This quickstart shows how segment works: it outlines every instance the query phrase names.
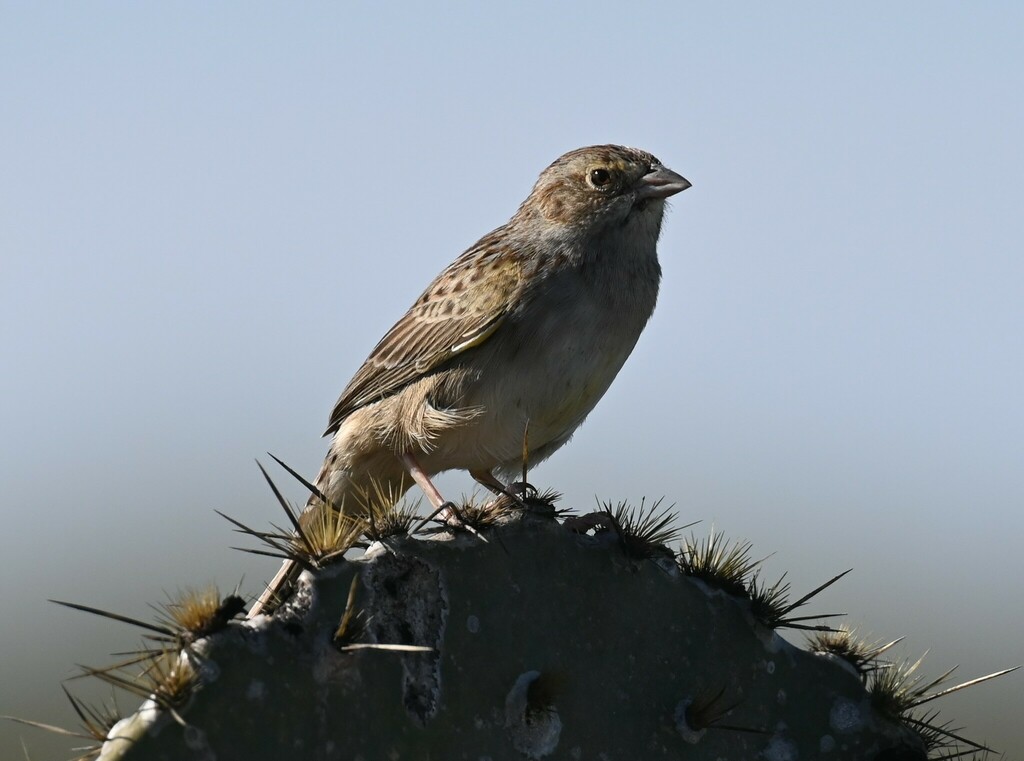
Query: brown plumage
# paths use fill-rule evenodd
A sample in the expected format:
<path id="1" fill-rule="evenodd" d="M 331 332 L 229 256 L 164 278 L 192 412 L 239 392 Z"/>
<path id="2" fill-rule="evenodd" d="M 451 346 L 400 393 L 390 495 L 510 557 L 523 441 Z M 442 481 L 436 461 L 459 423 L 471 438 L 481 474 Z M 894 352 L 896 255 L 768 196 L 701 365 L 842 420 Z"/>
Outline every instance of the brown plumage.
<path id="1" fill-rule="evenodd" d="M 529 430 L 530 462 L 540 462 L 565 443 L 605 392 L 632 349 L 654 308 L 661 274 L 656 251 L 666 199 L 691 184 L 644 151 L 609 144 L 578 149 L 558 158 L 540 175 L 532 191 L 508 223 L 485 236 L 440 273 L 407 312 L 381 340 L 341 394 L 325 431 L 334 437 L 316 485 L 333 505 L 346 512 L 364 511 L 370 494 L 397 500 L 415 479 L 436 506 L 443 501 L 428 476 L 449 469 L 464 469 L 492 489 L 501 486 L 494 473 L 513 473 L 521 463 L 524 431 Z M 282 571 L 272 588 L 293 573 Z M 269 592 L 250 614 L 261 610 Z M 321 509 L 313 500 L 306 510 Z"/>

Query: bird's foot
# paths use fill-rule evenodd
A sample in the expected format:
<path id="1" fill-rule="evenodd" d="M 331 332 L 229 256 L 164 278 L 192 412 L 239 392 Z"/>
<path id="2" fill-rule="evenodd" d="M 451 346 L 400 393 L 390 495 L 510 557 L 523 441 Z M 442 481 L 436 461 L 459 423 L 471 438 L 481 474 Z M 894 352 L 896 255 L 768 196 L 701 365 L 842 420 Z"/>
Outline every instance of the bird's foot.
<path id="1" fill-rule="evenodd" d="M 509 483 L 506 488 L 506 494 L 521 501 L 526 507 L 526 503 L 537 498 L 539 494 L 538 490 L 531 484 L 525 481 Z"/>
<path id="2" fill-rule="evenodd" d="M 453 525 L 458 523 L 458 507 L 452 501 L 442 501 L 432 513 L 425 518 L 413 529 L 411 533 L 418 533 L 423 530 L 427 524 L 434 522 L 444 525 Z"/>

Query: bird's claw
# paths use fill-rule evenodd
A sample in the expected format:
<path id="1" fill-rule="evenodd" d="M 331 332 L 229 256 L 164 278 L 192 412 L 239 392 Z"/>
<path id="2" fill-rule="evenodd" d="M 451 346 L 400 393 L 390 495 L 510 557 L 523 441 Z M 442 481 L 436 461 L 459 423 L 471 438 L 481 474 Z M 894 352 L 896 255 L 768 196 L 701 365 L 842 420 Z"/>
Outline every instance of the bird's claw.
<path id="1" fill-rule="evenodd" d="M 506 488 L 509 495 L 518 499 L 523 502 L 536 498 L 539 493 L 535 486 L 525 481 L 509 483 Z"/>
<path id="2" fill-rule="evenodd" d="M 464 524 L 458 507 L 453 501 L 446 501 L 440 505 L 436 511 L 436 520 L 440 523 L 455 526 L 460 526 Z"/>

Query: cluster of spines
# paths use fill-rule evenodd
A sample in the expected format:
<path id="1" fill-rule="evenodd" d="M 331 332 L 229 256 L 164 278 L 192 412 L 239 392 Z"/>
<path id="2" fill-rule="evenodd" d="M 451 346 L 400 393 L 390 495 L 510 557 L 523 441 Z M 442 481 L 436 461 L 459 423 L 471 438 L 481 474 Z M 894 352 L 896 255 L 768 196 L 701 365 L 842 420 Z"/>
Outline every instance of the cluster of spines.
<path id="1" fill-rule="evenodd" d="M 365 534 L 368 524 L 365 518 L 354 516 L 326 504 L 300 512 L 286 500 L 263 466 L 258 464 L 262 473 L 289 521 L 291 530 L 272 524 L 273 531 L 260 531 L 218 511 L 221 516 L 236 526 L 236 530 L 258 539 L 269 549 L 236 548 L 247 552 L 290 560 L 308 570 L 323 568 L 342 558 L 344 554 L 357 545 Z M 298 478 L 302 478 L 288 468 Z M 303 480 L 312 489 L 316 489 Z"/>
<path id="2" fill-rule="evenodd" d="M 235 593 L 222 598 L 214 586 L 203 589 L 187 589 L 156 607 L 156 620 L 151 622 L 80 604 L 54 600 L 57 604 L 131 625 L 144 631 L 144 646 L 137 651 L 117 654 L 129 658 L 105 667 L 79 666 L 81 673 L 71 678 L 92 677 L 144 700 L 151 700 L 156 707 L 184 726 L 180 712 L 199 684 L 199 667 L 203 657 L 193 647 L 202 639 L 222 630 L 245 609 L 245 601 Z M 93 706 L 74 696 L 67 688 L 61 686 L 80 722 L 80 730 L 76 731 L 14 717 L 7 718 L 55 733 L 90 740 L 90 745 L 77 749 L 82 752 L 73 761 L 90 761 L 98 757 L 104 742 L 117 739 L 108 736 L 121 717 L 116 704 Z"/>
<path id="3" fill-rule="evenodd" d="M 624 500 L 614 504 L 610 502 L 604 504 L 599 514 L 605 519 L 603 525 L 599 525 L 599 530 L 615 532 L 622 549 L 627 556 L 637 559 L 653 559 L 659 557 L 672 557 L 673 553 L 668 545 L 678 539 L 686 526 L 675 526 L 677 515 L 673 510 L 674 504 L 662 508 L 663 499 L 658 499 L 648 508 L 643 498 L 640 504 L 634 507 Z"/>
<path id="4" fill-rule="evenodd" d="M 884 657 L 892 648 L 902 641 L 902 637 L 890 641 L 870 640 L 857 636 L 853 629 L 842 627 L 831 632 L 816 632 L 808 638 L 811 651 L 840 658 L 851 666 L 860 677 L 868 693 L 872 706 L 881 716 L 909 727 L 921 738 L 930 759 L 970 758 L 979 761 L 992 752 L 989 747 L 960 735 L 961 728 L 953 727 L 950 722 L 940 720 L 938 710 L 920 710 L 921 706 L 944 696 L 1012 672 L 1014 667 L 944 688 L 956 667 L 928 681 L 917 672 L 924 659 L 895 662 Z"/>
<path id="5" fill-rule="evenodd" d="M 873 672 L 890 667 L 890 662 L 881 658 L 892 648 L 903 641 L 903 637 L 886 642 L 880 640 L 870 641 L 857 635 L 854 629 L 844 626 L 840 626 L 832 630 L 815 632 L 808 636 L 808 643 L 812 652 L 834 656 L 851 666 L 866 686 Z"/>
<path id="6" fill-rule="evenodd" d="M 568 512 L 555 507 L 555 503 L 562 497 L 558 492 L 551 490 L 540 493 L 527 483 L 513 484 L 517 491 L 510 490 L 486 501 L 472 498 L 462 500 L 460 504 L 447 506 L 456 520 L 442 528 L 456 530 L 465 529 L 471 533 L 478 534 L 501 523 L 508 518 L 528 511 L 536 515 L 546 515 L 552 518 L 563 516 Z"/>
<path id="7" fill-rule="evenodd" d="M 835 613 L 795 616 L 793 612 L 807 604 L 813 598 L 849 573 L 851 569 L 838 574 L 795 601 L 790 602 L 790 585 L 785 579 L 785 573 L 774 583 L 766 583 L 761 576 L 761 566 L 766 558 L 756 560 L 751 556 L 752 543 L 742 540 L 734 542 L 726 539 L 724 533 L 712 531 L 709 536 L 699 540 L 693 535 L 684 541 L 676 557 L 679 568 L 685 575 L 698 579 L 707 585 L 749 602 L 751 613 L 756 620 L 771 629 L 786 628 L 821 631 L 835 631 L 832 627 L 822 624 L 810 624 L 809 621 L 837 617 L 845 614 Z"/>
<path id="8" fill-rule="evenodd" d="M 1016 671 L 1019 667 L 1009 668 L 947 687 L 956 665 L 937 677 L 929 680 L 917 673 L 924 656 L 914 660 L 906 660 L 896 663 L 875 661 L 867 679 L 867 689 L 873 706 L 879 714 L 910 727 L 922 738 L 931 759 L 971 758 L 981 760 L 993 752 L 990 747 L 962 736 L 960 727 L 953 727 L 951 722 L 942 720 L 937 710 L 920 708 L 942 697 Z"/>
<path id="9" fill-rule="evenodd" d="M 12 721 L 63 736 L 87 741 L 86 745 L 75 748 L 77 754 L 70 761 L 93 761 L 99 756 L 103 743 L 107 741 L 110 731 L 122 718 L 119 708 L 113 700 L 108 704 L 94 705 L 87 703 L 74 695 L 62 684 L 62 689 L 79 720 L 79 730 L 71 730 L 57 726 L 11 716 L 1 717 Z"/>
<path id="10" fill-rule="evenodd" d="M 685 727 L 684 737 L 690 742 L 697 742 L 706 730 L 713 729 L 768 735 L 772 734 L 768 729 L 743 726 L 723 721 L 743 702 L 737 698 L 729 698 L 726 686 L 714 690 L 705 690 L 693 698 L 682 702 L 677 709 L 676 721 Z"/>

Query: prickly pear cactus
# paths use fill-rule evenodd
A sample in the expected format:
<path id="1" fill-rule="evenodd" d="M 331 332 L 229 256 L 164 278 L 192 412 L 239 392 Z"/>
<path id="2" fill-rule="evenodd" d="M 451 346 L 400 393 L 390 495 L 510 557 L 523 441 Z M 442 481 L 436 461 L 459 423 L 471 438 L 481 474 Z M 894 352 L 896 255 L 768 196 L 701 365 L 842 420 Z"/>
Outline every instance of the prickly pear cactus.
<path id="1" fill-rule="evenodd" d="M 68 695 L 82 723 L 81 735 L 97 741 L 79 759 L 170 761 L 230 759 L 475 759 L 732 759 L 858 761 L 922 761 L 927 758 L 982 757 L 988 749 L 957 734 L 920 705 L 1000 673 L 945 689 L 916 675 L 917 663 L 894 664 L 881 658 L 896 642 L 868 644 L 797 610 L 844 573 L 791 603 L 788 583 L 763 584 L 747 543 L 730 543 L 720 534 L 686 540 L 678 553 L 666 546 L 681 535 L 670 512 L 619 505 L 569 519 L 553 507 L 554 495 L 530 495 L 452 508 L 449 523 L 424 533 L 412 509 L 402 506 L 353 519 L 333 512 L 303 526 L 279 495 L 297 533 L 259 531 L 231 522 L 307 570 L 262 614 L 239 620 L 246 603 L 236 595 L 192 591 L 163 606 L 157 623 L 141 622 L 77 604 L 62 603 L 140 626 L 158 645 L 131 663 L 85 672 L 144 699 L 140 708 L 123 720 Z M 775 633 L 778 627 L 813 630 L 808 649 L 797 648 Z M 346 551 L 362 545 L 366 552 L 346 560 Z"/>
<path id="2" fill-rule="evenodd" d="M 394 538 L 374 545 L 363 557 L 302 576 L 293 596 L 271 616 L 231 625 L 193 644 L 179 658 L 195 681 L 166 711 L 155 700 L 115 727 L 103 748 L 101 759 L 415 759 L 799 759 L 925 758 L 925 745 L 915 733 L 876 712 L 857 672 L 835 659 L 795 648 L 753 618 L 749 603 L 684 575 L 670 557 L 638 558 L 622 552 L 616 531 L 576 535 L 556 521 L 523 514 L 476 536 L 443 534 L 432 539 Z M 419 647 L 424 650 L 385 649 L 366 645 Z"/>

